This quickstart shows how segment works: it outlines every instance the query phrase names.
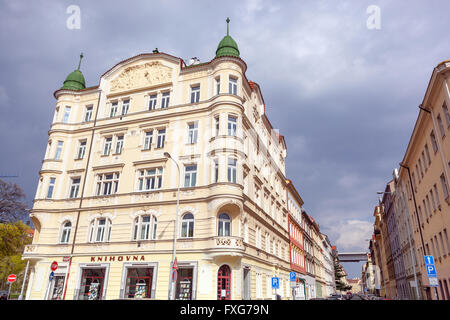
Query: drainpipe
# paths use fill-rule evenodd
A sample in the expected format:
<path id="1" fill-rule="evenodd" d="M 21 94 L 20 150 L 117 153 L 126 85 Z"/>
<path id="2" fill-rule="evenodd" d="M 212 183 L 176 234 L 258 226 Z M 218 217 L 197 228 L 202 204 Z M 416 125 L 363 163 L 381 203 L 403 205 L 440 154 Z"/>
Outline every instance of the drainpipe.
<path id="1" fill-rule="evenodd" d="M 100 108 L 100 104 L 102 92 L 103 91 L 99 88 L 100 89 L 97 106 L 92 129 L 91 140 L 86 164 L 84 177 L 82 187 L 80 194 L 80 200 L 77 214 L 77 218 L 75 227 L 69 260 L 69 265 L 67 270 L 64 288 L 63 296 L 62 300 L 65 300 L 69 276 L 70 276 L 70 270 L 72 262 L 73 255 L 76 238 L 78 227 L 81 211 L 83 199 L 89 166 L 90 158 L 92 152 L 92 148 L 94 143 L 94 137 L 98 114 Z"/>

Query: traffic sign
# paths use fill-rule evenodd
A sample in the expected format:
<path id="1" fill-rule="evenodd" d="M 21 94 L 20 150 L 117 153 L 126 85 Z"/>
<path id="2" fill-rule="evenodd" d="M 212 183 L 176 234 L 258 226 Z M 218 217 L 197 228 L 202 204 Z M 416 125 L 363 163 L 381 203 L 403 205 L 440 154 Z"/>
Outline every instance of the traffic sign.
<path id="1" fill-rule="evenodd" d="M 439 287 L 438 281 L 437 277 L 429 277 L 429 283 L 430 287 Z"/>
<path id="2" fill-rule="evenodd" d="M 272 277 L 272 289 L 279 289 L 279 278 L 277 277 Z"/>
<path id="3" fill-rule="evenodd" d="M 55 260 L 54 262 L 52 262 L 51 266 L 51 270 L 54 271 L 58 268 L 58 264 Z"/>
<path id="4" fill-rule="evenodd" d="M 176 282 L 177 280 L 177 270 L 175 270 L 177 269 L 173 270 L 172 277 L 173 282 Z"/>
<path id="5" fill-rule="evenodd" d="M 10 274 L 7 279 L 9 283 L 11 283 L 15 282 L 17 278 L 15 274 Z"/>
<path id="6" fill-rule="evenodd" d="M 53 270 L 50 274 L 49 279 L 49 281 L 52 281 L 54 278 L 54 273 Z"/>
<path id="7" fill-rule="evenodd" d="M 424 256 L 426 266 L 427 265 L 434 265 L 435 263 L 434 264 L 434 259 L 432 255 L 427 255 L 429 256 Z"/>
<path id="8" fill-rule="evenodd" d="M 436 277 L 437 275 L 436 271 L 436 267 L 433 265 L 426 265 L 427 272 L 427 276 L 430 278 L 431 277 Z"/>
<path id="9" fill-rule="evenodd" d="M 178 267 L 177 258 L 176 256 L 172 266 L 172 269 L 177 270 L 178 270 Z"/>
<path id="10" fill-rule="evenodd" d="M 296 272 L 290 272 L 290 280 L 291 282 L 295 282 L 296 280 Z"/>

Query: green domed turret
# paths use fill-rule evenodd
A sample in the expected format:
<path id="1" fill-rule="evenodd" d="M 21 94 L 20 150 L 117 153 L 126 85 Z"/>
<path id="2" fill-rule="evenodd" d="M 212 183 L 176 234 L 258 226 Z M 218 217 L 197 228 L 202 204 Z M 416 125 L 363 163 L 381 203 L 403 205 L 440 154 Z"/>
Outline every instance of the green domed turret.
<path id="1" fill-rule="evenodd" d="M 229 24 L 230 20 L 231 19 L 227 18 L 227 34 L 220 42 L 216 51 L 216 58 L 224 56 L 232 56 L 239 57 L 240 53 L 237 44 L 233 38 L 229 35 Z"/>
<path id="2" fill-rule="evenodd" d="M 64 82 L 63 87 L 60 89 L 65 89 L 79 91 L 77 90 L 85 89 L 85 80 L 83 75 L 79 69 L 80 69 L 81 59 L 83 58 L 83 54 L 81 54 L 79 64 L 77 69 L 68 75 Z"/>

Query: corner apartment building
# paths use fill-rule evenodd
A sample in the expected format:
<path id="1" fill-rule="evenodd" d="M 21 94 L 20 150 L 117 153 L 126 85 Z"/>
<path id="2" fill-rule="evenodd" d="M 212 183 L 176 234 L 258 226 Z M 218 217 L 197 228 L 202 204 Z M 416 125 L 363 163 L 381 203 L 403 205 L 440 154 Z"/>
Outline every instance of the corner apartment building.
<path id="1" fill-rule="evenodd" d="M 214 58 L 204 64 L 194 60 L 188 65 L 180 58 L 156 50 L 121 61 L 101 75 L 98 85 L 87 87 L 80 66 L 65 79 L 63 87 L 53 94 L 56 100 L 54 113 L 31 216 L 36 229 L 32 244 L 25 248 L 22 258 L 30 262 L 30 277 L 25 299 L 130 299 L 139 298 L 162 299 L 274 299 L 275 293 L 271 287 L 271 276 L 280 277 L 280 288 L 277 292 L 285 299 L 290 296 L 289 279 L 290 263 L 285 164 L 287 153 L 284 137 L 275 132 L 265 113 L 266 107 L 259 85 L 246 78 L 247 65 L 241 58 L 237 44 L 228 32 L 219 44 Z M 50 281 L 50 265 L 54 260 L 59 264 Z M 178 267 L 176 278 L 171 267 L 176 253 Z M 176 281 L 173 293 L 168 297 L 172 279 Z M 312 264 L 307 270 L 313 274 Z"/>

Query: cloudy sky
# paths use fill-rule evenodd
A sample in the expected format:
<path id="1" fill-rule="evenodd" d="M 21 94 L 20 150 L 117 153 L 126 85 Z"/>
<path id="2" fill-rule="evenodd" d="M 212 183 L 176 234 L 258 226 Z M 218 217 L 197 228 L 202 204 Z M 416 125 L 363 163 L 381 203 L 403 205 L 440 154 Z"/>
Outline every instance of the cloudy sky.
<path id="1" fill-rule="evenodd" d="M 231 17 L 230 33 L 239 45 L 241 56 L 248 65 L 247 78 L 260 84 L 266 104 L 266 111 L 273 126 L 285 136 L 288 148 L 287 177 L 293 181 L 305 202 L 305 209 L 319 222 L 321 229 L 341 251 L 366 250 L 372 233 L 373 209 L 377 202 L 377 194 L 392 177 L 391 172 L 403 158 L 432 69 L 440 62 L 450 58 L 447 13 L 450 9 L 449 1 L 426 1 L 326 0 L 278 1 L 260 0 L 238 1 L 74 1 L 38 1 L 0 0 L 0 134 L 0 175 L 19 175 L 6 180 L 18 183 L 25 190 L 30 206 L 34 195 L 55 104 L 52 92 L 61 87 L 66 76 L 76 68 L 80 51 L 85 55 L 81 68 L 89 87 L 98 84 L 99 76 L 119 61 L 143 52 L 151 52 L 156 46 L 161 51 L 187 60 L 195 56 L 204 61 L 212 60 L 219 42 L 226 32 L 225 17 Z M 66 26 L 71 14 L 66 11 L 71 4 L 80 7 L 80 29 L 71 29 Z M 360 276 L 361 264 L 345 265 L 351 276 Z M 366 11 L 372 4 L 380 8 L 380 20 L 372 20 L 373 11 Z M 379 29 L 367 28 L 372 25 L 379 21 Z"/>

